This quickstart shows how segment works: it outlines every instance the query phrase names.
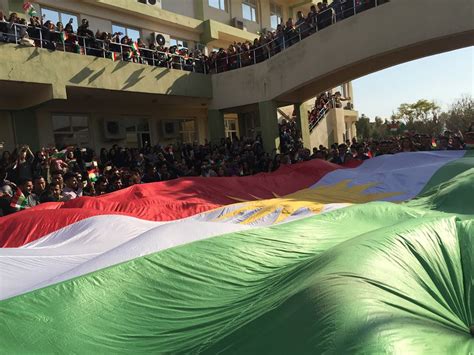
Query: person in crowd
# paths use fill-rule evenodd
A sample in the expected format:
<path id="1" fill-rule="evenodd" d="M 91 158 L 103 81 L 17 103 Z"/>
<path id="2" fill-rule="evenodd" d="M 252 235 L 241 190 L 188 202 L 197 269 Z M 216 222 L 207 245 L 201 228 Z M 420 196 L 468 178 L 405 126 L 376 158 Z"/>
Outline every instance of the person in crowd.
<path id="1" fill-rule="evenodd" d="M 65 174 L 64 177 L 63 200 L 66 201 L 74 199 L 82 196 L 83 192 L 82 190 L 82 186 L 80 186 L 78 181 L 77 174 L 70 171 Z"/>
<path id="2" fill-rule="evenodd" d="M 51 182 L 54 183 L 59 184 L 60 186 L 61 192 L 64 187 L 64 180 L 62 171 L 56 171 L 52 174 L 51 178 Z"/>
<path id="3" fill-rule="evenodd" d="M 33 192 L 33 183 L 31 179 L 25 178 L 19 179 L 19 183 L 17 187 L 25 197 L 25 202 L 24 207 L 26 208 L 30 208 L 35 206 L 39 204 L 40 202 L 39 197 L 35 194 Z"/>
<path id="4" fill-rule="evenodd" d="M 108 188 L 109 182 L 107 178 L 108 177 L 102 176 L 98 178 L 98 179 L 94 186 L 95 188 L 96 197 L 107 193 L 108 192 Z"/>
<path id="5" fill-rule="evenodd" d="M 11 205 L 11 200 L 13 196 L 14 192 L 13 187 L 9 184 L 4 184 L 4 185 L 0 187 L 0 217 L 5 216 L 6 216 L 15 212 L 16 212 L 16 209 L 12 208 Z"/>
<path id="6" fill-rule="evenodd" d="M 346 165 L 364 161 L 380 155 L 414 151 L 451 150 L 465 149 L 462 135 L 447 131 L 438 136 L 423 135 L 410 132 L 402 137 L 390 136 L 382 140 L 360 141 L 354 138 L 328 147 L 320 145 L 311 152 L 303 146 L 300 132 L 294 118 L 281 120 L 279 125 L 280 137 L 280 146 L 270 154 L 264 152 L 262 138 L 235 137 L 223 139 L 218 143 L 196 143 L 151 146 L 148 142 L 143 148 L 126 148 L 115 145 L 108 151 L 103 148 L 97 162 L 95 152 L 86 148 L 64 147 L 41 149 L 36 155 L 36 163 L 31 165 L 27 173 L 19 174 L 28 177 L 17 180 L 20 189 L 27 199 L 29 208 L 39 203 L 66 201 L 84 196 L 99 196 L 144 183 L 154 183 L 189 176 L 213 177 L 244 176 L 274 171 L 285 165 L 295 164 L 314 159 L 326 160 L 336 164 Z M 19 167 L 30 159 L 32 153 L 24 146 L 12 154 L 6 151 L 2 153 L 0 161 L 0 213 L 4 215 L 14 212 L 8 206 L 17 189 L 12 180 L 18 176 Z M 321 102 L 331 102 L 330 95 L 326 93 L 317 97 Z M 33 174 L 34 178 L 32 182 L 28 174 Z"/>
<path id="7" fill-rule="evenodd" d="M 63 200 L 62 190 L 61 185 L 57 182 L 52 182 L 48 187 L 47 189 L 40 199 L 41 203 L 54 202 L 62 202 Z"/>
<path id="8" fill-rule="evenodd" d="M 42 176 L 35 176 L 33 179 L 33 193 L 41 199 L 41 196 L 46 192 L 46 188 L 47 186 L 45 178 Z"/>
<path id="9" fill-rule="evenodd" d="M 13 174 L 12 179 L 16 184 L 21 180 L 27 179 L 32 180 L 33 176 L 33 168 L 34 156 L 30 149 L 31 148 L 27 145 L 20 148 L 16 162 L 12 168 L 12 172 Z"/>

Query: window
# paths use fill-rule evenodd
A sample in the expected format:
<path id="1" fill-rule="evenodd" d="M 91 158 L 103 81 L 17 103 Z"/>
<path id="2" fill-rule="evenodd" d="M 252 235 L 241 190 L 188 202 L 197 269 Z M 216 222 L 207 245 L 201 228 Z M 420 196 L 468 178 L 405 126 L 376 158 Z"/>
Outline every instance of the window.
<path id="1" fill-rule="evenodd" d="M 146 119 L 140 119 L 130 118 L 126 124 L 125 122 L 126 141 L 125 145 L 129 148 L 140 148 L 144 147 L 145 143 L 150 142 L 150 138 L 149 125 Z"/>
<path id="2" fill-rule="evenodd" d="M 225 136 L 232 139 L 238 137 L 239 131 L 238 133 L 238 128 L 237 119 L 225 119 Z"/>
<path id="3" fill-rule="evenodd" d="M 282 23 L 282 7 L 274 3 L 270 3 L 270 19 L 271 27 L 274 29 L 276 29 L 278 25 Z"/>
<path id="4" fill-rule="evenodd" d="M 69 13 L 57 11 L 57 10 L 45 8 L 41 8 L 41 14 L 45 22 L 48 20 L 52 21 L 56 26 L 57 22 L 62 22 L 65 27 L 67 23 L 71 21 L 73 28 L 74 31 L 76 31 L 78 27 L 78 17 L 75 15 Z"/>
<path id="5" fill-rule="evenodd" d="M 196 141 L 196 130 L 195 121 L 194 119 L 190 119 L 188 120 L 181 120 L 180 123 L 180 134 L 181 142 L 186 143 L 192 143 Z"/>
<path id="6" fill-rule="evenodd" d="M 208 3 L 210 7 L 211 7 L 225 11 L 226 9 L 225 4 L 226 0 L 208 0 Z"/>
<path id="7" fill-rule="evenodd" d="M 89 146 L 89 136 L 88 117 L 79 115 L 53 115 L 52 118 L 53 133 L 56 146 L 63 147 L 71 145 L 82 146 Z"/>
<path id="8" fill-rule="evenodd" d="M 181 47 L 188 48 L 188 44 L 186 40 L 183 40 L 170 38 L 170 47 L 173 46 L 177 46 L 179 48 L 183 48 Z"/>
<path id="9" fill-rule="evenodd" d="M 118 33 L 116 32 L 122 33 L 121 37 L 123 36 L 127 36 L 135 42 L 136 41 L 141 37 L 140 32 L 140 30 L 132 28 L 129 28 L 125 26 L 116 24 L 112 24 L 112 33 Z"/>
<path id="10" fill-rule="evenodd" d="M 243 18 L 250 21 L 257 22 L 257 0 L 245 0 L 242 2 L 242 6 Z"/>

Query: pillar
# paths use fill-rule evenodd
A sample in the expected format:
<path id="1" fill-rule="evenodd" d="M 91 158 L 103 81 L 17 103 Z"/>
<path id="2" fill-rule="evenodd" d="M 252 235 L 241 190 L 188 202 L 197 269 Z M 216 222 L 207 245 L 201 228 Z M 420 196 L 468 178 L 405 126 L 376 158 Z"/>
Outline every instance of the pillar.
<path id="1" fill-rule="evenodd" d="M 352 138 L 357 138 L 357 133 L 356 122 L 352 121 L 354 122 L 351 122 L 351 132 Z"/>
<path id="2" fill-rule="evenodd" d="M 26 144 L 30 146 L 32 151 L 39 150 L 39 141 L 37 124 L 36 113 L 32 110 L 20 110 L 18 111 L 12 111 L 11 114 L 14 127 L 14 131 L 17 144 L 22 145 Z"/>
<path id="3" fill-rule="evenodd" d="M 346 97 L 350 97 L 350 102 L 354 107 L 354 98 L 353 91 L 352 82 L 348 82 L 350 83 L 347 83 L 347 93 Z"/>
<path id="4" fill-rule="evenodd" d="M 266 153 L 272 153 L 275 149 L 279 152 L 280 144 L 279 131 L 277 109 L 277 104 L 273 101 L 265 101 L 258 104 L 260 122 L 261 132 L 262 132 L 263 146 Z"/>
<path id="5" fill-rule="evenodd" d="M 7 150 L 11 152 L 15 149 L 16 142 L 15 142 L 13 126 L 10 111 L 0 111 L 0 155 L 2 154 L 3 150 Z M 3 149 L 2 147 L 3 144 Z"/>
<path id="6" fill-rule="evenodd" d="M 295 104 L 294 109 L 296 113 L 296 122 L 298 129 L 301 134 L 303 142 L 303 147 L 310 149 L 311 147 L 309 124 L 308 110 L 309 108 L 305 102 L 301 104 Z"/>
<path id="7" fill-rule="evenodd" d="M 224 115 L 222 111 L 216 110 L 208 110 L 208 133 L 209 141 L 216 144 L 220 142 L 222 138 L 225 138 L 225 132 Z"/>

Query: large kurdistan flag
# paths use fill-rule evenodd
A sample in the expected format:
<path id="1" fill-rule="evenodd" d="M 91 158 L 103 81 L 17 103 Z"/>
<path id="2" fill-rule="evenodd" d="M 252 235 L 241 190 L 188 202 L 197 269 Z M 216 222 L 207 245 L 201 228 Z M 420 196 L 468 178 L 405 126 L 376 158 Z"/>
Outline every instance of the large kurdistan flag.
<path id="1" fill-rule="evenodd" d="M 274 173 L 241 178 L 193 178 L 137 186 L 101 197 L 47 204 L 0 219 L 0 324 L 0 348 L 3 353 L 192 353 L 293 354 L 302 353 L 353 354 L 474 354 L 474 284 L 474 153 L 462 151 L 403 153 L 371 159 L 356 167 L 342 167 L 318 160 L 284 167 Z"/>

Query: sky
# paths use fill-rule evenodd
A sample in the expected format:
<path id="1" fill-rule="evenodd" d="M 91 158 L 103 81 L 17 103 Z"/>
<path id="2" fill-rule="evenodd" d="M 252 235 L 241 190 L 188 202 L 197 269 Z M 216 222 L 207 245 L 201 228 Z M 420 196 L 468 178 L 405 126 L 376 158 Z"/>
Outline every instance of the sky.
<path id="1" fill-rule="evenodd" d="M 388 119 L 401 103 L 412 103 L 422 99 L 434 100 L 443 110 L 447 110 L 454 101 L 464 95 L 470 95 L 474 98 L 474 47 L 467 48 L 428 57 L 389 68 L 366 76 L 353 81 L 354 106 L 360 115 L 364 114 L 372 119 L 376 116 Z"/>

